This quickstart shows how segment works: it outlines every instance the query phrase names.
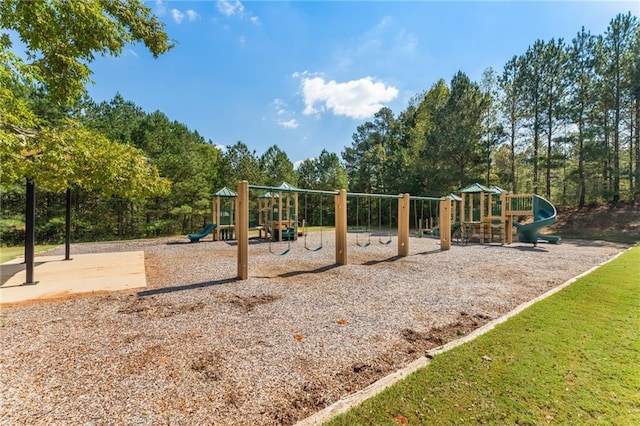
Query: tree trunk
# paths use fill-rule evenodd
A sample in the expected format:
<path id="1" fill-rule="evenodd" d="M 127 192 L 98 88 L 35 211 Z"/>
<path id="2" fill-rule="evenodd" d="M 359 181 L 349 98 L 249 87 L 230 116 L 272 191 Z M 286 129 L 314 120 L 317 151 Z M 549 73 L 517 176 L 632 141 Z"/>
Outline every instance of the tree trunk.
<path id="1" fill-rule="evenodd" d="M 517 193 L 517 183 L 516 174 L 515 157 L 516 127 L 515 118 L 512 117 L 511 124 L 511 167 L 512 189 L 512 193 Z"/>
<path id="2" fill-rule="evenodd" d="M 608 110 L 605 110 L 603 128 L 604 133 L 605 153 L 603 169 L 603 186 L 604 190 L 600 193 L 606 198 L 608 197 L 608 193 L 611 188 L 611 178 L 609 172 L 611 161 L 610 149 L 609 142 L 609 131 L 608 114 Z"/>
<path id="3" fill-rule="evenodd" d="M 620 88 L 621 84 L 620 69 L 620 55 L 619 44 L 616 43 L 616 49 L 615 56 L 616 60 L 615 75 L 615 107 L 614 111 L 613 146 L 614 151 L 613 156 L 613 205 L 617 204 L 620 199 L 620 169 L 619 146 L 620 117 L 621 101 L 621 92 Z"/>
<path id="4" fill-rule="evenodd" d="M 534 127 L 534 142 L 533 165 L 533 192 L 538 195 L 539 172 L 538 168 L 539 148 L 540 141 L 539 138 L 539 122 L 538 111 L 537 106 L 535 110 Z"/>
<path id="5" fill-rule="evenodd" d="M 629 186 L 629 194 L 630 200 L 633 200 L 633 196 L 635 192 L 634 185 L 634 138 L 636 130 L 634 126 L 634 120 L 631 118 L 629 126 L 629 170 L 628 174 Z"/>
<path id="6" fill-rule="evenodd" d="M 635 195 L 634 199 L 636 203 L 640 203 L 640 89 L 636 95 L 635 106 L 635 126 L 636 130 L 635 135 L 635 166 L 636 186 Z"/>
<path id="7" fill-rule="evenodd" d="M 585 205 L 586 193 L 586 186 L 584 170 L 584 138 L 583 129 L 584 123 L 581 115 L 578 124 L 578 136 L 579 140 L 578 163 L 579 187 L 579 207 L 583 207 Z"/>
<path id="8" fill-rule="evenodd" d="M 546 184 L 545 192 L 546 198 L 550 200 L 551 196 L 551 172 L 550 174 L 551 166 L 552 138 L 552 130 L 553 126 L 552 119 L 552 108 L 550 105 L 548 111 L 547 117 L 548 121 L 547 147 L 546 160 L 545 164 L 546 170 L 545 182 Z"/>

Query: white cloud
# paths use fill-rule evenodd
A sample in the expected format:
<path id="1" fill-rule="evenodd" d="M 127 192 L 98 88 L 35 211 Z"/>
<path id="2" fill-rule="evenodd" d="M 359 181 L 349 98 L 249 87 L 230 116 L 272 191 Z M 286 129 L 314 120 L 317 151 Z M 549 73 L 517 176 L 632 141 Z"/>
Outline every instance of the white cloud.
<path id="1" fill-rule="evenodd" d="M 299 76 L 302 80 L 301 84 L 303 99 L 305 103 L 304 115 L 311 115 L 330 110 L 336 115 L 342 115 L 357 119 L 364 119 L 372 116 L 382 108 L 385 102 L 389 102 L 398 96 L 398 89 L 392 86 L 388 86 L 382 82 L 375 82 L 372 77 L 368 77 L 339 83 L 334 80 L 327 82 L 320 76 L 310 77 L 311 74 L 306 72 L 300 73 L 293 73 L 294 78 Z"/>
<path id="2" fill-rule="evenodd" d="M 289 129 L 294 129 L 299 126 L 299 122 L 294 118 L 290 117 L 295 114 L 288 110 L 288 105 L 283 99 L 275 98 L 272 104 L 276 112 L 277 117 L 274 121 L 279 125 Z"/>
<path id="3" fill-rule="evenodd" d="M 238 0 L 234 1 L 224 0 L 217 0 L 217 9 L 223 14 L 230 17 L 230 16 L 237 15 L 241 17 L 244 15 L 244 5 Z"/>
<path id="4" fill-rule="evenodd" d="M 191 9 L 190 9 L 186 11 L 186 15 L 187 15 L 189 21 L 195 21 L 199 16 L 197 12 Z"/>
<path id="5" fill-rule="evenodd" d="M 166 15 L 166 7 L 165 3 L 161 0 L 157 0 L 155 3 L 155 14 L 160 17 L 162 17 Z"/>
<path id="6" fill-rule="evenodd" d="M 227 150 L 227 146 L 219 144 L 214 144 L 215 148 L 216 148 L 223 153 L 225 153 Z"/>
<path id="7" fill-rule="evenodd" d="M 261 24 L 260 23 L 259 17 L 255 16 L 251 16 L 249 19 L 253 24 L 257 25 Z"/>
<path id="8" fill-rule="evenodd" d="M 283 115 L 287 114 L 286 108 L 286 104 L 282 99 L 276 98 L 273 102 L 273 106 L 275 107 L 277 115 Z"/>
<path id="9" fill-rule="evenodd" d="M 139 56 L 135 51 L 131 49 L 127 49 L 126 52 L 129 55 L 136 58 L 139 58 Z"/>
<path id="10" fill-rule="evenodd" d="M 291 119 L 287 121 L 281 120 L 277 120 L 277 124 L 278 124 L 286 128 L 293 129 L 297 128 L 299 125 L 299 124 L 296 119 Z"/>
<path id="11" fill-rule="evenodd" d="M 180 24 L 184 18 L 185 16 L 180 10 L 176 9 L 172 9 L 171 12 L 172 17 L 174 21 L 178 24 Z"/>

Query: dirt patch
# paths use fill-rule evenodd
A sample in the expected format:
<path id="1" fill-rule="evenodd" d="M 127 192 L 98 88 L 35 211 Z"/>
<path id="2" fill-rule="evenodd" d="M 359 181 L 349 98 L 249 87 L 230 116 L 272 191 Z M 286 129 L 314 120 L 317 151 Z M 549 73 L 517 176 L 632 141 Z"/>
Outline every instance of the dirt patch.
<path id="1" fill-rule="evenodd" d="M 197 373 L 201 380 L 210 381 L 216 381 L 221 379 L 221 363 L 224 362 L 224 358 L 216 351 L 207 351 L 202 353 L 197 354 L 192 361 L 191 365 L 191 369 Z"/>
<path id="2" fill-rule="evenodd" d="M 447 343 L 463 336 L 469 333 L 490 321 L 491 317 L 480 314 L 470 315 L 465 312 L 460 312 L 455 322 L 441 327 L 431 327 L 428 331 L 422 332 L 416 331 L 408 328 L 401 330 L 401 337 L 410 345 L 407 352 L 411 354 L 420 351 L 424 351 Z"/>
<path id="3" fill-rule="evenodd" d="M 564 234 L 570 236 L 590 239 L 595 238 L 607 239 L 608 238 L 640 241 L 640 206 L 629 203 L 619 203 L 618 205 L 602 204 L 582 207 L 570 206 L 558 206 L 558 222 L 549 228 L 554 233 L 560 235 Z"/>
<path id="4" fill-rule="evenodd" d="M 177 305 L 172 303 L 160 302 L 152 297 L 146 297 L 144 298 L 137 298 L 117 311 L 117 313 L 124 314 L 138 314 L 148 318 L 160 317 L 165 318 L 184 313 L 186 313 L 201 309 L 206 305 L 201 302 L 190 304 L 181 304 Z"/>
<path id="5" fill-rule="evenodd" d="M 271 303 L 282 298 L 280 295 L 268 294 L 254 295 L 242 296 L 244 295 L 225 295 L 219 298 L 221 302 L 230 304 L 240 309 L 245 313 L 249 312 L 257 306 Z"/>

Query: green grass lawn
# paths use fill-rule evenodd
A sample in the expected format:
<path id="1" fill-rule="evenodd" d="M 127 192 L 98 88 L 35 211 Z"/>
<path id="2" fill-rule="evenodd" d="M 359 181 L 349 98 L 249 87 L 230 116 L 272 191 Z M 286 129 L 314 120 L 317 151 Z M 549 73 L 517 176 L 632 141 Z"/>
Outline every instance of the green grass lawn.
<path id="1" fill-rule="evenodd" d="M 15 247 L 0 247 L 0 263 L 6 262 L 20 256 L 24 256 L 24 247 L 17 246 Z M 56 245 L 38 245 L 34 247 L 36 253 L 44 251 L 56 247 Z"/>
<path id="2" fill-rule="evenodd" d="M 471 342 L 435 357 L 430 364 L 373 398 L 327 423 L 331 425 L 454 424 L 504 424 L 533 425 L 553 423 L 565 424 L 640 425 L 640 245 L 545 300 L 541 301 Z"/>

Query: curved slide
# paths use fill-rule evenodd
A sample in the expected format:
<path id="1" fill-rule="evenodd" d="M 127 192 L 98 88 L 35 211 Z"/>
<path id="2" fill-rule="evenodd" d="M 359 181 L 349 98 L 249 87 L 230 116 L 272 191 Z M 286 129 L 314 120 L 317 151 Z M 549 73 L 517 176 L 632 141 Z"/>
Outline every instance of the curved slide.
<path id="1" fill-rule="evenodd" d="M 191 234 L 187 236 L 189 240 L 193 243 L 194 242 L 199 242 L 200 239 L 203 238 L 209 234 L 214 231 L 217 226 L 217 225 L 213 223 L 209 223 L 200 233 L 195 234 Z"/>
<path id="2" fill-rule="evenodd" d="M 539 230 L 556 222 L 557 218 L 557 212 L 554 206 L 546 199 L 534 194 L 533 203 L 534 220 L 532 223 L 522 224 L 514 222 L 518 232 L 519 241 L 521 242 L 537 244 L 541 240 L 556 244 L 561 240 L 559 236 L 539 234 Z"/>

